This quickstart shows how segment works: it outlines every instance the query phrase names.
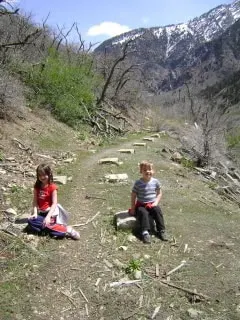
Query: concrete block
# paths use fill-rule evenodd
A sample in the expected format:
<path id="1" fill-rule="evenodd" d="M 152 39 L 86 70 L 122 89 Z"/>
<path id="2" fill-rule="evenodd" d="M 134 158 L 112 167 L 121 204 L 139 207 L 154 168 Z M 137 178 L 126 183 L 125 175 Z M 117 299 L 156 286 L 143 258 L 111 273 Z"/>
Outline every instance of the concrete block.
<path id="1" fill-rule="evenodd" d="M 153 142 L 154 140 L 154 138 L 152 137 L 146 137 L 142 139 L 145 141 L 149 141 Z"/>

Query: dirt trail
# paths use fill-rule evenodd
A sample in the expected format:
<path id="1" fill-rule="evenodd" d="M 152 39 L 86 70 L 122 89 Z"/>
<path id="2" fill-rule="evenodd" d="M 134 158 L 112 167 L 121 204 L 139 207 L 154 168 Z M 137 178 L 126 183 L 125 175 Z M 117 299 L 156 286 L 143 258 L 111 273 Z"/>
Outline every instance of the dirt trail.
<path id="1" fill-rule="evenodd" d="M 15 301 L 9 301 L 10 309 L 15 311 L 6 319 L 29 320 L 108 319 L 149 319 L 156 308 L 161 307 L 156 319 L 189 319 L 193 317 L 189 310 L 193 309 L 199 319 L 223 320 L 240 319 L 238 308 L 240 304 L 240 285 L 237 281 L 240 269 L 240 256 L 239 249 L 240 241 L 238 227 L 240 220 L 238 209 L 234 205 L 224 202 L 201 178 L 188 169 L 172 163 L 169 159 L 169 155 L 161 151 L 163 147 L 176 148 L 177 142 L 167 137 L 147 143 L 147 148 L 135 147 L 136 153 L 132 155 L 120 154 L 117 149 L 132 147 L 132 141 L 140 142 L 140 137 L 136 136 L 135 140 L 123 141 L 116 146 L 90 154 L 84 158 L 80 157 L 72 168 L 73 180 L 70 186 L 62 191 L 62 203 L 71 213 L 71 223 L 83 223 L 98 212 L 101 212 L 93 222 L 78 228 L 81 233 L 81 241 L 51 239 L 40 248 L 43 255 L 25 275 L 21 288 L 16 287 Z M 129 207 L 131 186 L 134 180 L 139 176 L 137 164 L 142 159 L 150 159 L 155 163 L 156 175 L 163 184 L 164 196 L 162 205 L 168 230 L 173 239 L 169 244 L 154 238 L 151 246 L 144 246 L 139 240 L 129 241 L 129 233 L 117 232 L 112 224 L 113 213 Z M 126 287 L 111 288 L 108 284 L 126 277 L 125 268 L 131 260 L 140 261 L 143 273 L 143 280 L 140 284 Z M 208 301 L 174 288 L 163 285 L 160 280 L 166 280 L 165 273 L 180 264 L 183 259 L 187 261 L 186 267 L 173 274 L 170 280 L 180 287 L 198 291 L 210 297 Z M 120 185 L 107 183 L 102 180 L 105 173 L 128 173 L 129 183 Z M 117 157 L 124 162 L 122 166 L 108 165 L 99 165 L 97 162 L 101 157 Z M 160 265 L 160 278 L 155 277 L 156 264 Z M 120 250 L 120 246 L 127 246 L 127 251 Z M 85 198 L 89 194 L 94 198 Z M 103 199 L 94 199 L 95 195 Z"/>

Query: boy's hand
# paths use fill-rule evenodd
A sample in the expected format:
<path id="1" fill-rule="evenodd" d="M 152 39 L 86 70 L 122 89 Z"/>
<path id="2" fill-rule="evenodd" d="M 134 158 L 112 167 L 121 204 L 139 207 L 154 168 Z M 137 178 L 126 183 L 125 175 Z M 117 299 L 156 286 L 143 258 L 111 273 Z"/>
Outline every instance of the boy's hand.
<path id="1" fill-rule="evenodd" d="M 135 210 L 131 208 L 129 208 L 128 211 L 129 215 L 134 215 L 135 214 Z"/>
<path id="2" fill-rule="evenodd" d="M 152 209 L 150 208 L 154 207 L 154 203 L 147 203 L 145 206 L 146 209 Z"/>

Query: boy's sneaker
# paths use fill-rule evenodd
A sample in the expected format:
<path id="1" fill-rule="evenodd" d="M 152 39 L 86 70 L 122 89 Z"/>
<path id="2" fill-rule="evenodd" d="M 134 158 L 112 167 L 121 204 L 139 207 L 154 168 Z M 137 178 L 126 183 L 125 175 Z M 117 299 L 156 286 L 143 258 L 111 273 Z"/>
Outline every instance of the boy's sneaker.
<path id="1" fill-rule="evenodd" d="M 67 235 L 73 239 L 75 240 L 79 240 L 80 238 L 80 233 L 78 232 L 72 228 L 71 230 L 67 232 Z"/>
<path id="2" fill-rule="evenodd" d="M 150 244 L 151 242 L 151 237 L 149 233 L 147 233 L 143 235 L 143 242 L 146 244 Z"/>
<path id="3" fill-rule="evenodd" d="M 166 230 L 162 230 L 158 232 L 158 234 L 159 238 L 163 241 L 169 241 L 168 237 L 165 231 Z"/>

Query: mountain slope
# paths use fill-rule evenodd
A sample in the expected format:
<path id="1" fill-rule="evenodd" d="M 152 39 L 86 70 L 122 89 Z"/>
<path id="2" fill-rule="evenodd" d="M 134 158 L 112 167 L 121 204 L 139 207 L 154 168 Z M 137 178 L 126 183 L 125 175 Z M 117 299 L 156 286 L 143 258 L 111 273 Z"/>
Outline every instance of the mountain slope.
<path id="1" fill-rule="evenodd" d="M 160 91 L 167 91 L 179 87 L 187 80 L 192 77 L 192 68 L 198 67 L 211 56 L 211 70 L 215 71 L 222 67 L 224 58 L 221 55 L 221 49 L 230 52 L 233 64 L 226 68 L 235 68 L 238 63 L 234 61 L 239 59 L 238 48 L 238 37 L 239 23 L 237 22 L 240 17 L 240 1 L 238 0 L 229 5 L 221 5 L 202 15 L 186 23 L 162 27 L 144 28 L 133 30 L 103 42 L 95 51 L 95 53 L 100 53 L 106 50 L 112 52 L 120 50 L 129 39 L 133 40 L 131 44 L 131 49 L 134 53 L 130 55 L 132 60 L 143 65 L 143 69 L 151 81 L 146 83 L 149 90 L 156 93 Z M 227 43 L 230 37 L 231 43 Z M 198 82 L 204 80 L 200 78 Z M 224 49 L 227 45 L 227 50 Z"/>

